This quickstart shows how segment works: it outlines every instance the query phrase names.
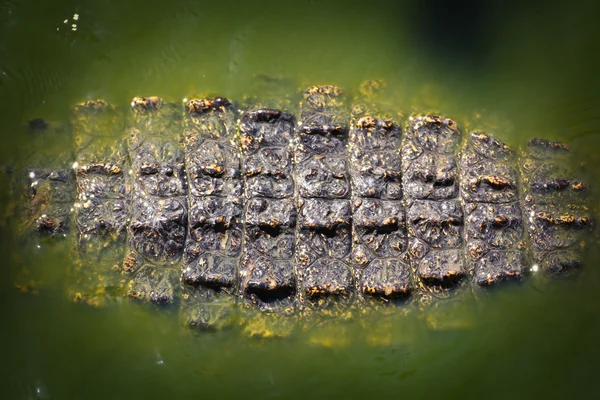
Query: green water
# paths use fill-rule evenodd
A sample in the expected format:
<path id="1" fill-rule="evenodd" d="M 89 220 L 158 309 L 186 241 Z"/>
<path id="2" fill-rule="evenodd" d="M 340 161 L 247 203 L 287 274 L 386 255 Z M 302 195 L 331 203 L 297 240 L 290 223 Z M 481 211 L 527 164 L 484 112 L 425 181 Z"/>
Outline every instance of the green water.
<path id="1" fill-rule="evenodd" d="M 600 92 L 597 12 L 594 3 L 534 4 L 511 7 L 467 1 L 459 9 L 442 1 L 411 4 L 377 1 L 364 2 L 274 1 L 265 2 L 119 1 L 10 1 L 0 2 L 0 159 L 3 165 L 19 164 L 31 138 L 21 129 L 26 120 L 40 116 L 52 121 L 65 121 L 71 105 L 83 99 L 100 97 L 124 105 L 135 95 L 159 95 L 174 101 L 195 95 L 216 93 L 236 98 L 256 92 L 256 74 L 289 78 L 300 85 L 330 83 L 354 90 L 363 79 L 386 79 L 400 110 L 433 109 L 460 119 L 476 110 L 490 110 L 509 118 L 503 139 L 517 144 L 534 135 L 569 140 L 581 160 L 586 160 L 590 184 L 598 186 L 600 131 Z M 176 314 L 153 311 L 128 302 L 97 309 L 69 303 L 64 297 L 65 266 L 70 262 L 65 246 L 20 246 L 16 238 L 6 182 L 2 180 L 2 278 L 0 282 L 2 363 L 0 391 L 2 398 L 146 398 L 165 397 L 310 398 L 335 397 L 478 398 L 594 398 L 600 395 L 597 373 L 600 360 L 599 252 L 596 238 L 591 238 L 584 269 L 574 280 L 530 283 L 500 290 L 479 301 L 468 300 L 431 314 L 402 316 L 371 314 L 363 318 L 298 331 L 289 338 L 250 338 L 238 329 L 202 335 L 182 328 Z M 19 293 L 13 285 L 25 265 L 46 283 L 37 295 Z M 59 136 L 55 145 L 68 142 L 69 136 Z"/>

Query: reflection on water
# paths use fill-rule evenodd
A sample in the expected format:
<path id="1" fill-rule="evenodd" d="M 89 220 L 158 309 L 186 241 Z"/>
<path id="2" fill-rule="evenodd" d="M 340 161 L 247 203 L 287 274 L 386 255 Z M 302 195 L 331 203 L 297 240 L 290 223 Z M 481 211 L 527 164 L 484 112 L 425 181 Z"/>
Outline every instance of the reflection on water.
<path id="1" fill-rule="evenodd" d="M 199 392 L 205 396 L 274 397 L 401 395 L 419 398 L 427 396 L 468 397 L 546 396 L 593 397 L 593 372 L 600 358 L 596 343 L 600 328 L 595 288 L 599 281 L 597 239 L 591 238 L 585 269 L 574 279 L 546 282 L 535 279 L 479 298 L 445 304 L 428 313 L 372 312 L 353 320 L 293 327 L 293 334 L 285 338 L 249 337 L 252 332 L 266 329 L 262 321 L 217 333 L 200 333 L 182 328 L 177 314 L 122 301 L 97 310 L 65 302 L 64 292 L 70 245 L 39 241 L 20 248 L 13 233 L 17 227 L 9 200 L 11 168 L 27 155 L 36 136 L 22 134 L 24 122 L 40 116 L 56 124 L 66 120 L 70 106 L 83 99 L 101 97 L 123 105 L 135 95 L 157 94 L 173 101 L 202 94 L 221 94 L 237 99 L 260 94 L 264 88 L 256 76 L 276 77 L 293 91 L 312 83 L 333 83 L 353 91 L 363 79 L 386 79 L 399 112 L 436 110 L 464 122 L 476 112 L 499 115 L 508 142 L 515 145 L 535 136 L 566 139 L 574 147 L 594 185 L 599 172 L 600 86 L 595 70 L 600 53 L 592 51 L 598 39 L 594 7 L 559 4 L 510 10 L 498 2 L 464 12 L 440 0 L 416 7 L 383 1 L 359 2 L 268 1 L 256 2 L 159 2 L 159 1 L 3 1 L 0 7 L 0 102 L 3 144 L 0 148 L 2 223 L 1 239 L 4 273 L 1 281 L 3 364 L 6 398 L 155 397 L 159 395 L 181 396 Z M 451 34 L 444 28 L 449 22 L 464 26 L 472 18 L 479 18 L 475 26 Z M 67 133 L 53 143 L 58 147 L 71 144 Z M 18 292 L 12 285 L 16 281 L 25 282 Z M 480 34 L 469 46 L 464 42 Z M 598 208 L 597 195 L 591 205 Z"/>

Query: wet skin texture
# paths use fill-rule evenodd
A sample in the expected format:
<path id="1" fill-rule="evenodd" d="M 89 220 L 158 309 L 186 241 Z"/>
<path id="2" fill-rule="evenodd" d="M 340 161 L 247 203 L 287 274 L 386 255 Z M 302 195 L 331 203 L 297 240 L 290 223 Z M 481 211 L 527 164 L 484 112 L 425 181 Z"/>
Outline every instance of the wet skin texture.
<path id="1" fill-rule="evenodd" d="M 457 122 L 441 116 L 425 115 L 396 120 L 387 113 L 351 105 L 366 98 L 369 102 L 384 85 L 372 83 L 362 87 L 358 100 L 349 98 L 339 87 L 313 86 L 303 91 L 299 120 L 281 109 L 248 107 L 241 111 L 232 101 L 221 97 L 189 100 L 182 111 L 156 97 L 134 98 L 126 128 L 114 106 L 100 100 L 86 102 L 75 107 L 72 121 L 77 162 L 70 169 L 31 168 L 26 171 L 25 215 L 29 228 L 55 237 L 66 233 L 74 220 L 78 247 L 80 274 L 97 273 L 97 285 L 113 284 L 134 298 L 161 304 L 179 304 L 191 326 L 210 329 L 218 318 L 229 313 L 228 299 L 238 298 L 242 304 L 275 313 L 322 305 L 324 300 L 403 300 L 445 296 L 469 286 L 484 287 L 525 278 L 532 267 L 553 276 L 577 269 L 585 232 L 594 226 L 585 198 L 588 189 L 570 165 L 567 145 L 533 138 L 520 153 L 486 132 L 469 132 L 464 139 Z M 130 135 L 127 142 L 104 139 L 123 129 Z M 74 297 L 95 302 L 80 289 Z M 33 129 L 48 129 L 39 121 L 33 121 Z M 100 259 L 106 263 L 105 269 L 92 268 Z"/>

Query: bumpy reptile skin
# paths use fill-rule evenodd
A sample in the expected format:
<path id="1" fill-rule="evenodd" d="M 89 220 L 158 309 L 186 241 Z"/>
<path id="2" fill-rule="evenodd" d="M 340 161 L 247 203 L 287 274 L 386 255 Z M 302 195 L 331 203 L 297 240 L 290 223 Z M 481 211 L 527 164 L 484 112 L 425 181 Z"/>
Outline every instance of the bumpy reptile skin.
<path id="1" fill-rule="evenodd" d="M 471 131 L 464 138 L 456 121 L 437 115 L 416 115 L 406 119 L 373 98 L 380 85 L 369 83 L 353 99 L 335 86 L 313 86 L 303 92 L 297 121 L 292 110 L 237 105 L 223 97 L 189 100 L 182 110 L 155 97 L 133 99 L 129 118 L 124 118 L 115 107 L 99 99 L 75 106 L 72 119 L 75 162 L 70 169 L 57 162 L 42 168 L 33 165 L 26 173 L 26 214 L 31 229 L 51 235 L 64 235 L 73 224 L 78 246 L 77 274 L 82 278 L 73 291 L 75 299 L 93 302 L 100 286 L 110 286 L 117 293 L 160 304 L 180 304 L 190 326 L 210 327 L 236 303 L 266 311 L 286 312 L 327 302 L 372 299 L 398 300 L 451 294 L 467 287 L 485 287 L 506 281 L 525 279 L 532 267 L 551 275 L 578 268 L 585 233 L 594 226 L 585 199 L 588 188 L 570 167 L 568 146 L 536 138 L 518 152 L 487 132 Z M 128 140 L 117 139 L 125 131 Z"/>

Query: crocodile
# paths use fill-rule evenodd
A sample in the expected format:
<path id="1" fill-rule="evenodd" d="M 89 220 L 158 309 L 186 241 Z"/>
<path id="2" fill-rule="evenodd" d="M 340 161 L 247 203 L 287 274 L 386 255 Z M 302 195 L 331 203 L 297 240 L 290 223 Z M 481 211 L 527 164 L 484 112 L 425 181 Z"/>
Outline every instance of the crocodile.
<path id="1" fill-rule="evenodd" d="M 406 117 L 384 99 L 381 81 L 367 81 L 353 97 L 334 85 L 310 86 L 296 103 L 288 98 L 261 102 L 254 98 L 238 104 L 223 96 L 187 100 L 183 107 L 155 97 L 135 97 L 127 111 L 102 100 L 89 100 L 75 106 L 70 119 L 74 148 L 30 165 L 24 172 L 26 235 L 33 232 L 52 237 L 73 237 L 76 244 L 75 281 L 69 292 L 74 300 L 96 305 L 112 298 L 128 297 L 146 302 L 180 308 L 189 325 L 206 329 L 227 318 L 237 306 L 277 314 L 349 307 L 366 302 L 400 304 L 441 299 L 470 290 L 482 290 L 512 281 L 521 281 L 538 271 L 545 276 L 563 276 L 579 269 L 586 234 L 593 229 L 593 217 L 587 203 L 589 187 L 580 179 L 568 145 L 535 137 L 519 150 L 509 147 L 496 132 L 469 126 L 464 135 L 457 122 L 442 115 L 416 114 Z M 49 126 L 41 119 L 33 124 L 45 131 Z"/>

